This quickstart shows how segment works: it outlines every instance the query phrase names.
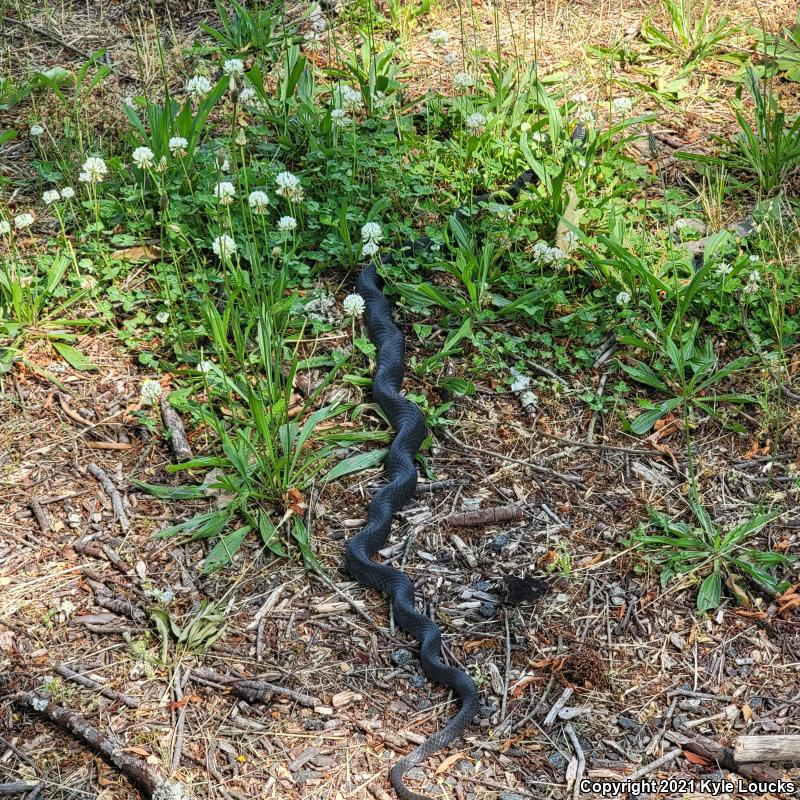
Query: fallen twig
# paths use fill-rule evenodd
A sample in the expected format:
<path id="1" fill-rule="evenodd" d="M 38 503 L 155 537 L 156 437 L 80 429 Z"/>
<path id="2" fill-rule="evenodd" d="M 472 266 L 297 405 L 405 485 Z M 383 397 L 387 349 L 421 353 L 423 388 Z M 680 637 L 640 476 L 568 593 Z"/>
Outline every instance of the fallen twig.
<path id="1" fill-rule="evenodd" d="M 564 730 L 570 740 L 578 761 L 576 773 L 574 780 L 572 795 L 574 800 L 580 797 L 580 787 L 586 765 L 585 756 L 579 740 L 571 724 L 568 721 L 564 726 Z"/>
<path id="2" fill-rule="evenodd" d="M 169 792 L 173 785 L 156 774 L 145 761 L 129 753 L 115 740 L 107 736 L 80 715 L 72 711 L 34 693 L 23 692 L 15 696 L 13 703 L 19 707 L 32 710 L 44 716 L 63 730 L 70 734 L 84 745 L 100 755 L 118 770 L 149 800 L 157 800 L 180 795 Z"/>
<path id="3" fill-rule="evenodd" d="M 446 520 L 448 524 L 455 527 L 474 527 L 506 521 L 515 521 L 524 519 L 524 509 L 517 505 L 513 504 L 505 506 L 487 508 L 451 515 Z"/>
<path id="4" fill-rule="evenodd" d="M 665 754 L 647 764 L 625 778 L 627 782 L 635 781 L 671 762 L 683 754 L 683 750 L 679 747 L 669 751 Z"/>
<path id="5" fill-rule="evenodd" d="M 275 694 L 287 697 L 306 707 L 312 708 L 324 705 L 320 699 L 291 689 L 258 679 L 241 679 L 221 674 L 210 668 L 204 667 L 196 667 L 191 672 L 191 680 L 208 681 L 222 686 L 236 696 L 249 702 L 267 702 L 268 695 Z"/>
<path id="6" fill-rule="evenodd" d="M 99 467 L 96 464 L 92 463 L 87 466 L 87 469 L 100 483 L 104 490 L 111 500 L 113 509 L 116 517 L 119 522 L 123 532 L 127 533 L 130 529 L 130 523 L 124 508 L 122 497 L 120 493 L 108 475 Z"/>
<path id="7" fill-rule="evenodd" d="M 141 704 L 139 700 L 118 692 L 111 688 L 103 685 L 84 674 L 77 672 L 63 664 L 58 664 L 54 666 L 54 671 L 66 679 L 85 687 L 96 691 L 103 696 L 109 699 L 120 702 L 131 708 L 139 708 Z"/>
<path id="8" fill-rule="evenodd" d="M 33 515 L 37 522 L 42 533 L 45 534 L 50 530 L 51 522 L 49 514 L 43 507 L 38 499 L 33 498 L 27 503 Z"/>
<path id="9" fill-rule="evenodd" d="M 183 462 L 191 460 L 194 457 L 192 451 L 187 439 L 185 431 L 181 418 L 169 402 L 166 396 L 162 396 L 160 403 L 162 418 L 167 434 L 167 438 L 178 461 Z"/>
<path id="10" fill-rule="evenodd" d="M 758 762 L 785 762 L 800 761 L 800 735 L 763 735 L 761 736 L 741 736 L 737 739 L 733 751 L 733 756 L 736 762 L 740 764 Z"/>
<path id="11" fill-rule="evenodd" d="M 10 796 L 23 793 L 38 788 L 40 784 L 27 781 L 14 781 L 12 782 L 0 784 L 0 797 Z"/>
<path id="12" fill-rule="evenodd" d="M 565 688 L 560 696 L 551 708 L 541 725 L 545 728 L 549 727 L 553 725 L 559 713 L 571 696 L 574 690 L 571 688 Z"/>
<path id="13" fill-rule="evenodd" d="M 180 766 L 181 757 L 183 748 L 186 707 L 186 703 L 183 702 L 183 694 L 181 680 L 180 667 L 176 664 L 174 674 L 174 686 L 175 702 L 178 707 L 178 716 L 175 731 L 172 757 L 170 771 L 171 776 Z M 188 681 L 190 677 L 190 671 L 189 669 L 183 677 L 184 683 Z"/>

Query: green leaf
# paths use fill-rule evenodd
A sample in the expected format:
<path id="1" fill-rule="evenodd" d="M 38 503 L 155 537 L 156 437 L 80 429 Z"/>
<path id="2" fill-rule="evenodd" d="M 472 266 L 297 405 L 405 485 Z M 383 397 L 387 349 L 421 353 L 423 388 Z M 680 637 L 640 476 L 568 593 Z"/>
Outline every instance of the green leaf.
<path id="1" fill-rule="evenodd" d="M 697 598 L 697 610 L 703 612 L 717 608 L 720 605 L 722 584 L 719 572 L 716 568 L 711 574 L 704 579 L 699 590 Z"/>
<path id="2" fill-rule="evenodd" d="M 244 540 L 251 529 L 248 525 L 244 525 L 233 532 L 221 537 L 219 541 L 203 560 L 202 573 L 208 575 L 228 565 L 239 550 Z"/>
<path id="3" fill-rule="evenodd" d="M 76 348 L 63 342 L 55 341 L 50 341 L 53 347 L 59 355 L 60 355 L 75 369 L 81 371 L 89 371 L 97 369 L 96 365 Z"/>
<path id="4" fill-rule="evenodd" d="M 328 482 L 339 479 L 345 476 L 365 470 L 374 467 L 383 462 L 388 452 L 388 448 L 381 448 L 357 454 L 344 459 L 334 466 L 324 477 L 324 481 Z"/>

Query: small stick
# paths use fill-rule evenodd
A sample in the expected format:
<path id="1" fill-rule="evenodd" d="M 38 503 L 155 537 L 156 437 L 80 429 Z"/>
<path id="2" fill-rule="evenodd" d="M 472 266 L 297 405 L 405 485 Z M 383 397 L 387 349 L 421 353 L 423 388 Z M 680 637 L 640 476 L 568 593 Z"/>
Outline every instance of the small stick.
<path id="1" fill-rule="evenodd" d="M 800 761 L 800 735 L 769 735 L 765 736 L 740 736 L 737 740 L 734 747 L 733 756 L 737 763 L 770 762 L 783 762 Z"/>
<path id="2" fill-rule="evenodd" d="M 669 751 L 665 754 L 649 763 L 625 778 L 627 782 L 635 781 L 671 762 L 683 754 L 683 750 L 679 747 Z"/>
<path id="3" fill-rule="evenodd" d="M 89 448 L 105 450 L 127 450 L 132 449 L 133 445 L 131 443 L 110 441 L 90 440 L 86 440 L 85 443 Z"/>
<path id="4" fill-rule="evenodd" d="M 256 641 L 256 648 L 255 659 L 258 664 L 262 661 L 263 653 L 263 636 L 266 623 L 266 618 L 262 618 L 259 622 L 257 630 Z"/>
<path id="5" fill-rule="evenodd" d="M 586 763 L 584 753 L 577 736 L 571 724 L 568 721 L 564 726 L 564 730 L 571 742 L 576 754 L 578 761 L 577 769 L 573 787 L 573 800 L 577 800 L 580 796 L 580 785 L 585 771 Z"/>
<path id="6" fill-rule="evenodd" d="M 30 509 L 37 522 L 42 533 L 45 534 L 49 532 L 51 524 L 51 520 L 49 514 L 43 507 L 38 499 L 33 498 L 27 503 Z"/>
<path id="7" fill-rule="evenodd" d="M 103 696 L 109 699 L 120 702 L 131 708 L 139 708 L 141 704 L 139 700 L 118 692 L 112 688 L 104 686 L 93 679 L 84 674 L 77 672 L 63 664 L 58 664 L 54 666 L 54 671 L 66 679 L 85 687 L 96 691 Z"/>
<path id="8" fill-rule="evenodd" d="M 473 527 L 507 521 L 516 521 L 524 519 L 524 509 L 515 504 L 504 506 L 494 507 L 450 515 L 445 521 L 453 527 Z M 454 543 L 461 553 L 461 551 L 454 537 Z M 461 544 L 466 548 L 462 540 Z"/>
<path id="9" fill-rule="evenodd" d="M 11 796 L 17 794 L 21 794 L 25 792 L 39 788 L 40 784 L 27 781 L 12 781 L 14 782 L 0 784 L 0 797 Z"/>
<path id="10" fill-rule="evenodd" d="M 173 775 L 180 765 L 181 756 L 183 748 L 185 720 L 186 712 L 186 704 L 181 702 L 183 699 L 183 693 L 181 683 L 180 667 L 176 664 L 174 674 L 174 686 L 175 702 L 180 704 L 179 707 L 175 731 L 173 751 L 170 770 L 170 775 Z M 191 672 L 188 669 L 184 677 L 184 682 L 188 681 Z"/>
<path id="11" fill-rule="evenodd" d="M 571 688 L 565 688 L 561 695 L 551 708 L 541 725 L 545 728 L 552 726 L 557 718 L 558 714 L 572 695 L 574 690 Z"/>
<path id="12" fill-rule="evenodd" d="M 456 534 L 454 534 L 450 537 L 455 547 L 467 563 L 470 568 L 476 568 L 478 563 L 476 558 L 462 538 Z"/>
<path id="13" fill-rule="evenodd" d="M 106 493 L 110 497 L 115 515 L 120 524 L 123 532 L 127 533 L 130 529 L 130 523 L 124 508 L 121 494 L 109 477 L 102 469 L 92 462 L 87 466 L 87 470 L 98 480 Z"/>
<path id="14" fill-rule="evenodd" d="M 323 705 L 321 699 L 294 690 L 258 679 L 239 679 L 224 675 L 206 667 L 192 669 L 191 678 L 211 682 L 220 685 L 229 690 L 236 696 L 249 702 L 265 702 L 267 693 L 275 694 L 287 697 L 306 707 L 312 708 Z"/>
<path id="15" fill-rule="evenodd" d="M 80 715 L 64 707 L 58 705 L 34 693 L 22 692 L 13 699 L 14 705 L 40 713 L 56 725 L 69 733 L 85 746 L 99 754 L 118 770 L 149 800 L 164 793 L 169 784 L 161 779 L 144 760 L 126 752 L 119 742 L 107 736 Z"/>
<path id="16" fill-rule="evenodd" d="M 184 427 L 181 418 L 169 402 L 166 396 L 162 396 L 160 403 L 162 418 L 166 431 L 168 440 L 177 459 L 181 462 L 190 461 L 193 457 L 193 453 L 187 439 Z"/>
<path id="17" fill-rule="evenodd" d="M 445 479 L 437 481 L 422 483 L 417 483 L 416 494 L 420 494 L 433 492 L 439 490 L 468 486 L 470 483 L 469 479 L 454 478 L 452 479 Z"/>

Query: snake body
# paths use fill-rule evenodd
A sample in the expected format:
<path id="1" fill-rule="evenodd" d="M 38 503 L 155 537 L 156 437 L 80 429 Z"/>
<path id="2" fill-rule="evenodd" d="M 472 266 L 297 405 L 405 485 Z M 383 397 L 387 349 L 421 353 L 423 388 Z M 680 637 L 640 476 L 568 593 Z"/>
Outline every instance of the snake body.
<path id="1" fill-rule="evenodd" d="M 378 491 L 369 505 L 366 525 L 348 541 L 344 565 L 347 572 L 362 585 L 379 590 L 391 598 L 395 620 L 400 628 L 420 641 L 420 661 L 424 674 L 431 680 L 452 689 L 461 700 L 460 709 L 445 726 L 396 763 L 390 771 L 390 780 L 400 800 L 428 800 L 426 796 L 408 789 L 402 780 L 406 772 L 455 740 L 469 727 L 478 710 L 480 694 L 467 672 L 445 663 L 441 651 L 441 635 L 436 623 L 416 610 L 413 586 L 408 576 L 387 564 L 375 562 L 372 558 L 384 545 L 390 533 L 393 517 L 410 499 L 416 491 L 417 473 L 414 460 L 426 433 L 425 419 L 420 409 L 401 394 L 405 360 L 405 338 L 392 319 L 391 307 L 383 292 L 383 281 L 373 263 L 362 268 L 356 282 L 356 289 L 365 301 L 365 320 L 368 332 L 377 349 L 377 366 L 373 381 L 373 396 L 397 432 L 386 458 L 387 484 Z M 474 196 L 471 206 L 497 197 L 500 202 L 515 201 L 525 186 L 537 180 L 534 172 L 526 171 L 502 191 Z M 418 252 L 428 248 L 431 243 L 427 236 L 413 241 L 407 241 L 398 249 Z M 460 220 L 470 217 L 470 205 L 457 208 L 453 215 Z M 384 266 L 396 263 L 398 257 L 392 253 L 382 256 L 381 262 Z"/>

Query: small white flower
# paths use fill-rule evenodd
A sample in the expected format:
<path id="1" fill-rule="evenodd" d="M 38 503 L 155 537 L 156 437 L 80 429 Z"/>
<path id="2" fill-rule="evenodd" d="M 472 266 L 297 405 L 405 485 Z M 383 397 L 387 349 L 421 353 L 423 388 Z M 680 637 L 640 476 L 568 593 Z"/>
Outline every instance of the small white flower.
<path id="1" fill-rule="evenodd" d="M 332 110 L 330 115 L 331 115 L 332 124 L 338 128 L 344 128 L 352 124 L 352 119 L 346 115 L 344 109 L 337 108 Z"/>
<path id="2" fill-rule="evenodd" d="M 383 232 L 379 223 L 372 221 L 364 224 L 361 229 L 361 237 L 363 242 L 379 242 L 383 237 Z"/>
<path id="3" fill-rule="evenodd" d="M 436 46 L 440 46 L 448 43 L 450 39 L 449 33 L 445 30 L 437 29 L 430 32 L 428 36 L 429 41 Z"/>
<path id="4" fill-rule="evenodd" d="M 568 230 L 564 234 L 564 239 L 566 243 L 570 249 L 574 248 L 578 243 L 580 238 L 576 231 Z"/>
<path id="5" fill-rule="evenodd" d="M 6 235 L 10 233 L 11 229 L 11 225 L 8 220 L 2 219 L 0 222 L 0 235 Z"/>
<path id="6" fill-rule="evenodd" d="M 756 254 L 751 254 L 749 257 L 749 261 L 752 263 L 758 263 L 760 260 L 760 256 Z"/>
<path id="7" fill-rule="evenodd" d="M 224 158 L 224 159 L 220 165 L 220 171 L 224 173 L 228 173 L 231 171 L 231 167 L 230 162 L 228 158 Z"/>
<path id="8" fill-rule="evenodd" d="M 32 213 L 22 213 L 14 217 L 14 223 L 16 228 L 21 230 L 29 227 L 35 222 L 35 218 Z"/>
<path id="9" fill-rule="evenodd" d="M 362 296 L 356 293 L 353 293 L 346 296 L 343 302 L 343 309 L 347 315 L 355 317 L 360 317 L 363 315 L 365 307 L 365 302 Z"/>
<path id="10" fill-rule="evenodd" d="M 83 163 L 79 180 L 85 183 L 101 183 L 108 172 L 108 168 L 105 162 L 100 157 L 88 157 Z"/>
<path id="11" fill-rule="evenodd" d="M 85 290 L 90 291 L 97 287 L 98 281 L 94 276 L 90 275 L 85 275 L 81 277 L 80 284 L 81 288 Z"/>
<path id="12" fill-rule="evenodd" d="M 532 134 L 531 139 L 538 144 L 544 143 L 547 139 L 547 135 L 542 131 L 536 131 Z"/>
<path id="13" fill-rule="evenodd" d="M 236 242 L 228 235 L 223 234 L 215 238 L 212 244 L 212 250 L 220 259 L 224 260 L 236 252 L 237 248 Z"/>
<path id="14" fill-rule="evenodd" d="M 722 262 L 715 268 L 715 274 L 719 277 L 723 277 L 727 275 L 732 273 L 733 267 L 730 263 L 726 262 Z"/>
<path id="15" fill-rule="evenodd" d="M 535 261 L 539 263 L 545 263 L 549 256 L 549 246 L 544 240 L 538 240 L 533 247 L 533 256 Z"/>
<path id="16" fill-rule="evenodd" d="M 759 292 L 759 286 L 758 282 L 750 281 L 744 287 L 743 291 L 747 294 L 753 295 Z"/>
<path id="17" fill-rule="evenodd" d="M 213 370 L 214 366 L 213 362 L 206 360 L 201 360 L 197 366 L 197 371 L 203 374 L 208 374 Z"/>
<path id="18" fill-rule="evenodd" d="M 76 609 L 75 604 L 71 600 L 67 599 L 63 599 L 60 604 L 58 608 L 59 612 L 67 619 L 72 616 Z"/>
<path id="19" fill-rule="evenodd" d="M 631 300 L 631 296 L 629 292 L 625 291 L 622 291 L 617 294 L 616 299 L 616 303 L 619 305 L 627 305 Z"/>
<path id="20" fill-rule="evenodd" d="M 240 90 L 238 98 L 239 102 L 243 104 L 247 104 L 250 103 L 256 99 L 256 91 L 253 86 L 245 83 Z"/>
<path id="21" fill-rule="evenodd" d="M 123 105 L 130 109 L 136 110 L 136 104 L 132 95 L 128 95 L 123 98 Z"/>
<path id="22" fill-rule="evenodd" d="M 60 194 L 62 199 L 67 200 L 74 198 L 75 194 L 75 188 L 68 186 L 61 188 Z"/>
<path id="23" fill-rule="evenodd" d="M 752 283 L 759 283 L 761 278 L 760 274 L 758 270 L 752 270 L 748 276 L 748 280 Z"/>
<path id="24" fill-rule="evenodd" d="M 166 324 L 169 320 L 170 316 L 169 312 L 165 311 L 162 311 L 156 314 L 156 320 L 162 325 Z"/>
<path id="25" fill-rule="evenodd" d="M 520 131 L 523 133 L 528 133 L 531 129 L 531 124 L 526 121 L 521 123 L 520 127 Z"/>
<path id="26" fill-rule="evenodd" d="M 454 66 L 458 61 L 458 54 L 454 52 L 449 52 L 443 56 L 443 63 L 448 66 Z"/>
<path id="27" fill-rule="evenodd" d="M 58 190 L 48 190 L 43 193 L 42 199 L 45 204 L 49 205 L 60 200 L 62 196 Z"/>
<path id="28" fill-rule="evenodd" d="M 379 245 L 374 241 L 366 241 L 362 246 L 362 256 L 367 257 L 371 257 L 377 254 L 379 250 Z"/>
<path id="29" fill-rule="evenodd" d="M 151 169 L 153 166 L 154 153 L 149 147 L 143 146 L 135 149 L 132 154 L 132 160 L 135 165 L 141 169 Z"/>
<path id="30" fill-rule="evenodd" d="M 168 146 L 172 155 L 177 158 L 183 157 L 187 154 L 188 140 L 181 136 L 174 136 L 169 139 Z"/>
<path id="31" fill-rule="evenodd" d="M 454 86 L 458 89 L 467 89 L 475 86 L 476 82 L 475 78 L 470 74 L 466 72 L 457 72 L 453 79 Z"/>
<path id="32" fill-rule="evenodd" d="M 30 135 L 34 137 L 38 137 L 44 134 L 45 130 L 43 126 L 35 122 L 30 128 Z"/>
<path id="33" fill-rule="evenodd" d="M 303 190 L 300 184 L 300 179 L 291 172 L 285 171 L 278 174 L 275 181 L 278 187 L 275 193 L 291 201 L 298 202 L 303 199 Z"/>
<path id="34" fill-rule="evenodd" d="M 585 169 L 587 167 L 587 163 L 586 159 L 582 158 L 580 158 L 578 162 L 578 164 L 581 169 Z"/>
<path id="35" fill-rule="evenodd" d="M 242 147 L 246 146 L 248 141 L 245 132 L 243 128 L 240 128 L 235 138 L 235 143 L 238 147 Z"/>
<path id="36" fill-rule="evenodd" d="M 200 99 L 207 95 L 212 90 L 212 84 L 205 76 L 195 75 L 186 84 L 185 90 L 193 99 Z"/>
<path id="37" fill-rule="evenodd" d="M 235 186 L 230 182 L 224 181 L 218 183 L 214 189 L 214 193 L 218 200 L 220 205 L 228 205 L 232 204 L 235 197 Z"/>
<path id="38" fill-rule="evenodd" d="M 277 227 L 279 231 L 286 232 L 294 231 L 297 226 L 297 222 L 295 218 L 291 216 L 287 215 L 280 218 L 277 223 Z"/>
<path id="39" fill-rule="evenodd" d="M 631 110 L 633 104 L 631 98 L 624 96 L 613 98 L 612 103 L 612 110 L 616 112 L 623 113 Z"/>
<path id="40" fill-rule="evenodd" d="M 163 392 L 163 388 L 159 382 L 154 380 L 145 380 L 142 384 L 140 390 L 140 400 L 143 405 L 153 405 L 157 403 Z"/>
<path id="41" fill-rule="evenodd" d="M 342 107 L 347 111 L 358 111 L 363 105 L 363 100 L 361 92 L 346 84 L 339 84 L 338 91 L 341 101 Z"/>
<path id="42" fill-rule="evenodd" d="M 244 64 L 242 59 L 227 59 L 223 65 L 223 73 L 228 76 L 244 75 Z"/>
<path id="43" fill-rule="evenodd" d="M 250 193 L 248 199 L 249 206 L 255 211 L 253 212 L 260 214 L 265 213 L 268 203 L 268 196 L 266 192 L 261 190 L 255 190 Z"/>
<path id="44" fill-rule="evenodd" d="M 557 263 L 565 258 L 565 253 L 559 247 L 556 246 L 549 248 L 548 255 L 550 263 Z"/>
<path id="45" fill-rule="evenodd" d="M 486 118 L 483 113 L 476 111 L 468 116 L 465 121 L 465 124 L 472 134 L 478 135 L 484 130 L 486 122 Z"/>
<path id="46" fill-rule="evenodd" d="M 175 592 L 170 588 L 162 590 L 160 589 L 151 589 L 147 593 L 159 603 L 163 605 L 167 605 L 175 599 Z"/>

